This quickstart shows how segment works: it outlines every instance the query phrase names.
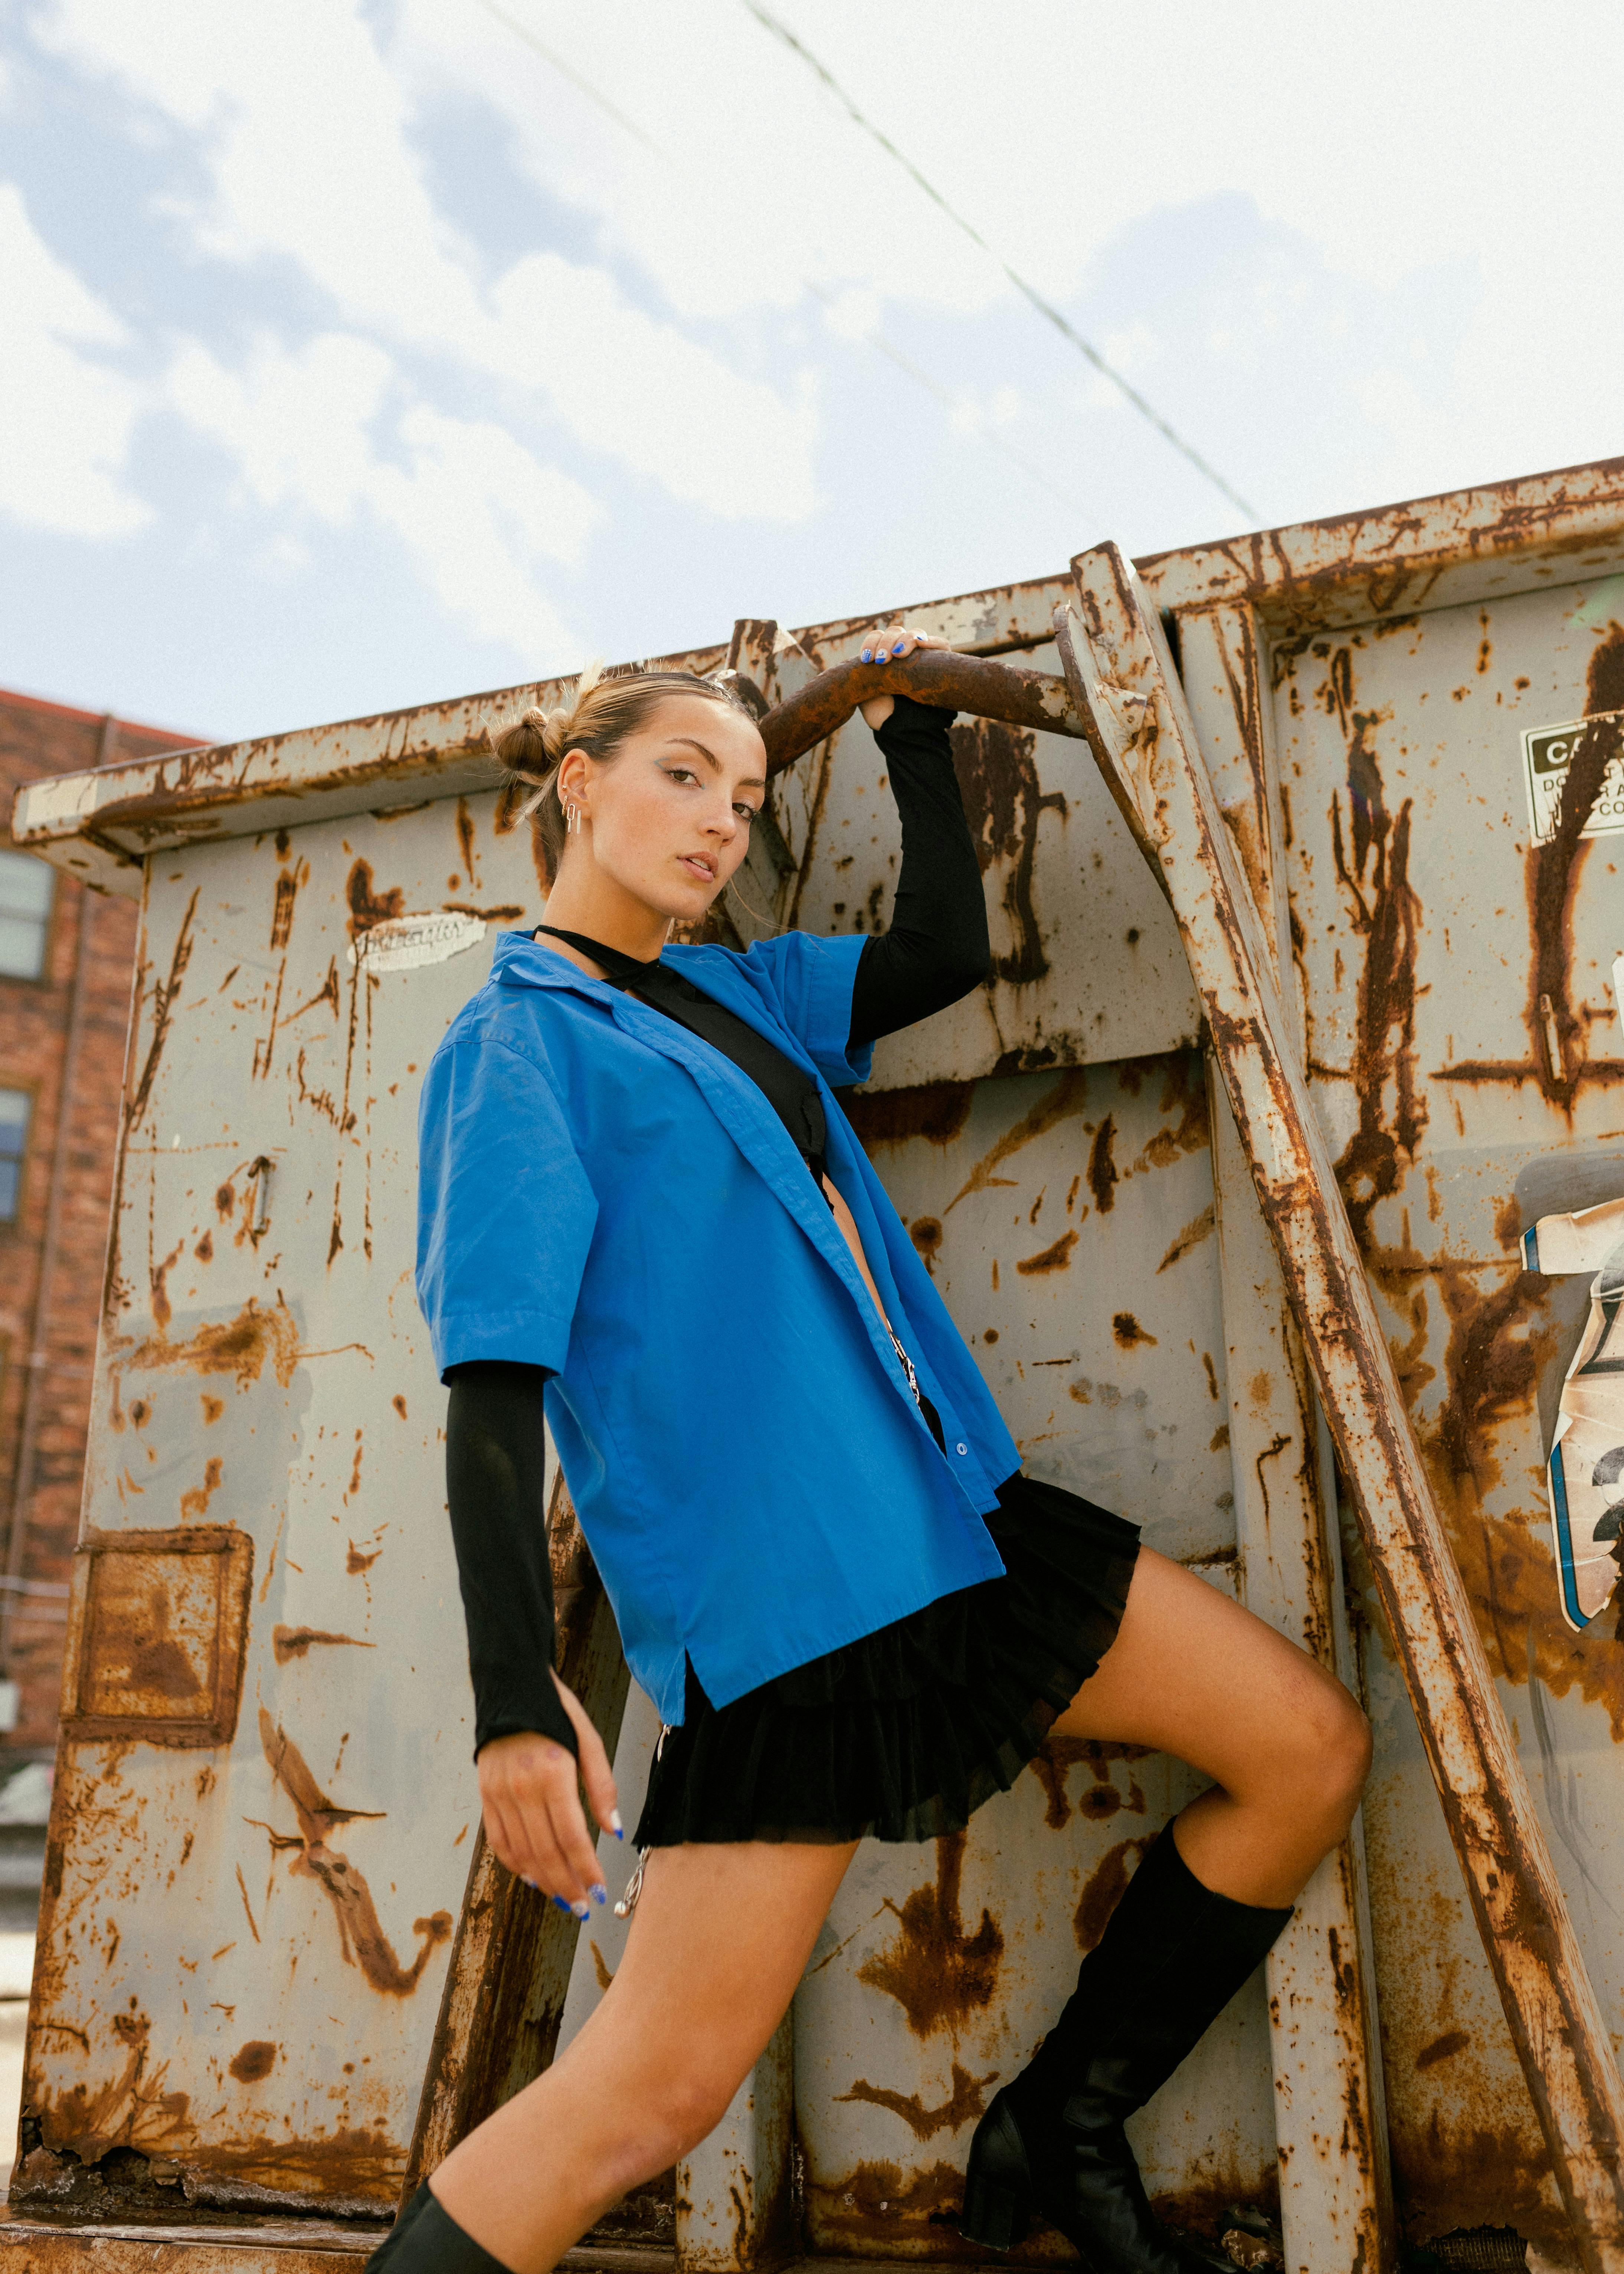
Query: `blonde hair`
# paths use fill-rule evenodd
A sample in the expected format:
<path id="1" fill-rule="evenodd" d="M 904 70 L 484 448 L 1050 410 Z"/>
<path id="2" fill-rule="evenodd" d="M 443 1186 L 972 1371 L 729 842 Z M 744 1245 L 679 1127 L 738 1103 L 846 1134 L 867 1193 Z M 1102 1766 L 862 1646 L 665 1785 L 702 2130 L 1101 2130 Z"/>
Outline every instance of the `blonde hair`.
<path id="1" fill-rule="evenodd" d="M 673 696 L 695 696 L 734 709 L 755 722 L 751 710 L 727 683 L 680 671 L 626 671 L 606 675 L 596 662 L 582 673 L 568 702 L 547 711 L 535 704 L 493 734 L 487 729 L 485 740 L 505 769 L 500 813 L 511 816 L 510 826 L 532 815 L 553 876 L 566 842 L 566 822 L 558 787 L 559 768 L 567 753 L 576 749 L 602 764 L 612 760 L 624 741 L 645 724 L 661 702 Z"/>

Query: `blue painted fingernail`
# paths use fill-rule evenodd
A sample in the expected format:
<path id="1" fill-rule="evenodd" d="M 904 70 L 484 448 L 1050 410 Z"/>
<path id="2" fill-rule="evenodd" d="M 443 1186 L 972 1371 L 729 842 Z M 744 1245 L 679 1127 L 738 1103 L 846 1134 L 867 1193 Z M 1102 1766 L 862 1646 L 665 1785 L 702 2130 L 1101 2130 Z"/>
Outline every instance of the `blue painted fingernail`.
<path id="1" fill-rule="evenodd" d="M 608 1820 L 610 1827 L 618 1840 L 623 1840 L 624 1834 L 622 1821 L 618 1810 L 612 1810 Z"/>
<path id="2" fill-rule="evenodd" d="M 525 1879 L 523 1884 L 534 1890 L 538 1891 L 538 1884 L 535 1880 L 529 1879 Z"/>
<path id="3" fill-rule="evenodd" d="M 568 1914 L 574 1916 L 573 1908 L 567 1900 L 554 1894 L 549 1899 L 556 1908 Z"/>
<path id="4" fill-rule="evenodd" d="M 902 656 L 905 643 L 899 642 L 895 644 L 891 651 L 893 658 Z"/>
<path id="5" fill-rule="evenodd" d="M 871 649 L 865 648 L 862 651 L 861 659 L 865 663 L 872 662 L 873 657 Z"/>
<path id="6" fill-rule="evenodd" d="M 607 1901 L 607 1889 L 604 1884 L 594 1884 L 589 1891 L 594 1901 L 601 1907 Z"/>
<path id="7" fill-rule="evenodd" d="M 567 1907 L 577 1920 L 583 1923 L 590 1918 L 590 1906 L 584 1902 Z"/>

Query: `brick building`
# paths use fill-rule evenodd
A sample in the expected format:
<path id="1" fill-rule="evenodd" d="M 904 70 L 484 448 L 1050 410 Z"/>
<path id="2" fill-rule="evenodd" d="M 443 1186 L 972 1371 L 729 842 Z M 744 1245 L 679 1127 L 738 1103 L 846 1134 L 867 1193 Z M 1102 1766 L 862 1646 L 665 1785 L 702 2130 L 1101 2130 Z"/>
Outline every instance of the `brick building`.
<path id="1" fill-rule="evenodd" d="M 0 1776 L 9 1761 L 49 1753 L 55 1743 L 69 1571 L 77 1528 L 138 920 L 137 903 L 94 892 L 11 843 L 11 794 L 23 783 L 185 746 L 199 740 L 0 690 L 0 1676 L 18 1688 L 0 1690 Z"/>

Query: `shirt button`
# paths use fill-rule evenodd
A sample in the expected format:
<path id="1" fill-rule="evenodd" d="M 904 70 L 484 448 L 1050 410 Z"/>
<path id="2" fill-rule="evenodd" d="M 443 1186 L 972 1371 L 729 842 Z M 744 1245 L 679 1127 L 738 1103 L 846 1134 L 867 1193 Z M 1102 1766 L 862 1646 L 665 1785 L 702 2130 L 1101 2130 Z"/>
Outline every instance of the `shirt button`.
<path id="1" fill-rule="evenodd" d="M 956 1452 L 960 1456 L 967 1456 L 967 1444 L 960 1442 L 956 1445 Z"/>

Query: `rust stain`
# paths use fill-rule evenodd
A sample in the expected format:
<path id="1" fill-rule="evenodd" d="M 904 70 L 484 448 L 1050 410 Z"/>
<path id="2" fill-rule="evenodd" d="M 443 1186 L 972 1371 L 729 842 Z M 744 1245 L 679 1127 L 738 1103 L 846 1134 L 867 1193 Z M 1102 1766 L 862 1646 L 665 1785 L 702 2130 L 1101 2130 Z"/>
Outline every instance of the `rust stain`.
<path id="1" fill-rule="evenodd" d="M 1069 1268 L 1072 1251 L 1080 1237 L 1077 1230 L 1068 1230 L 1044 1250 L 1028 1258 L 1017 1260 L 1015 1267 L 1018 1273 L 1025 1276 L 1041 1276 Z"/>
<path id="2" fill-rule="evenodd" d="M 244 1910 L 253 1939 L 258 1944 L 261 1940 L 252 1909 L 242 1869 L 240 1864 L 236 1866 L 236 1874 Z"/>
<path id="3" fill-rule="evenodd" d="M 944 1148 L 955 1141 L 965 1126 L 975 1095 L 973 1082 L 943 1081 L 904 1089 L 871 1094 L 845 1093 L 839 1102 L 863 1148 L 871 1154 L 876 1148 L 900 1145 L 921 1137 Z"/>
<path id="4" fill-rule="evenodd" d="M 1002 899 L 1011 922 L 1015 945 L 993 959 L 996 977 L 1019 986 L 1042 977 L 1049 970 L 1032 892 L 1040 819 L 1047 809 L 1065 817 L 1069 809 L 1062 793 L 1041 791 L 1034 762 L 1035 737 L 1031 732 L 994 720 L 974 718 L 951 728 L 955 767 L 982 874 L 996 862 L 1011 862 Z"/>
<path id="5" fill-rule="evenodd" d="M 200 1522 L 206 1517 L 211 1497 L 219 1489 L 222 1478 L 222 1460 L 216 1456 L 206 1463 L 203 1485 L 183 1494 L 179 1506 L 183 1519 L 188 1522 Z"/>
<path id="6" fill-rule="evenodd" d="M 335 1808 L 321 1793 L 301 1753 L 262 1706 L 259 1722 L 262 1746 L 274 1777 L 290 1800 L 300 1828 L 297 1838 L 271 1834 L 274 1848 L 292 1847 L 300 1850 L 292 1871 L 315 1879 L 332 1902 L 345 1962 L 358 1964 L 370 1988 L 387 1995 L 405 1996 L 414 1992 L 433 1948 L 450 1939 L 454 1922 L 447 1910 L 414 1921 L 412 1931 L 422 1939 L 412 1966 L 402 1969 L 382 1930 L 371 1892 L 363 1876 L 327 1845 L 328 1834 L 341 1824 L 380 1813 Z"/>
<path id="7" fill-rule="evenodd" d="M 846 2175 L 829 2182 L 814 2182 L 808 2190 L 816 2208 L 818 2227 L 831 2240 L 849 2239 L 870 2248 L 876 2233 L 892 2240 L 915 2237 L 930 2241 L 933 2255 L 947 2255 L 959 2239 L 951 2232 L 962 2207 L 964 2174 L 952 2164 L 939 2161 L 926 2169 L 912 2167 L 906 2172 L 894 2162 L 871 2161 L 861 2164 Z"/>
<path id="8" fill-rule="evenodd" d="M 479 888 L 477 855 L 475 847 L 475 825 L 473 817 L 466 796 L 459 795 L 456 805 L 455 826 L 462 852 L 463 870 L 470 890 L 477 892 Z"/>
<path id="9" fill-rule="evenodd" d="M 194 888 L 178 930 L 167 979 L 153 982 L 153 1029 L 145 1060 L 132 1096 L 125 1132 L 126 1139 L 139 1127 L 146 1114 L 169 1033 L 174 1009 L 192 950 L 192 928 L 200 887 Z"/>
<path id="10" fill-rule="evenodd" d="M 353 863 L 347 880 L 346 897 L 350 914 L 347 929 L 352 940 L 378 923 L 396 919 L 403 914 L 404 900 L 403 888 L 395 887 L 380 892 L 374 889 L 372 864 L 359 857 Z"/>
<path id="11" fill-rule="evenodd" d="M 382 1552 L 380 1547 L 364 1553 L 352 1540 L 349 1544 L 346 1560 L 346 1573 L 350 1576 L 356 1576 L 365 1572 L 378 1561 Z"/>
<path id="12" fill-rule="evenodd" d="M 307 870 L 301 868 L 282 873 L 276 880 L 269 945 L 273 952 L 282 951 L 288 946 L 291 932 L 297 893 Z"/>
<path id="13" fill-rule="evenodd" d="M 1154 1835 L 1127 1838 L 1107 1851 L 1085 1884 L 1074 1913 L 1073 1931 L 1079 1951 L 1085 1954 L 1094 1949 L 1101 1939 L 1110 1916 Z"/>
<path id="14" fill-rule="evenodd" d="M 1348 827 L 1344 832 L 1342 799 L 1334 799 L 1330 815 L 1335 866 L 1349 903 L 1352 927 L 1367 943 L 1357 990 L 1351 1077 L 1358 1108 L 1358 1124 L 1335 1169 L 1361 1248 L 1369 1244 L 1371 1217 L 1378 1202 L 1398 1190 L 1405 1164 L 1414 1158 L 1429 1116 L 1416 1085 L 1415 1004 L 1421 904 L 1408 877 L 1412 804 L 1406 799 L 1395 818 L 1388 814 L 1381 777 L 1369 739 L 1380 715 L 1353 710 L 1351 650 L 1342 646 L 1334 654 L 1323 698 L 1349 734 L 1347 754 Z"/>
<path id="15" fill-rule="evenodd" d="M 1215 1229 L 1215 1203 L 1210 1203 L 1177 1235 L 1157 1267 L 1158 1273 L 1164 1271 L 1203 1242 Z"/>
<path id="16" fill-rule="evenodd" d="M 934 1276 L 936 1261 L 943 1243 L 943 1227 L 939 1219 L 932 1216 L 921 1216 L 909 1224 L 909 1235 L 929 1275 Z"/>
<path id="17" fill-rule="evenodd" d="M 272 2041 L 250 2041 L 245 2043 L 233 2057 L 228 2066 L 229 2074 L 239 2082 L 259 2082 L 268 2075 L 275 2063 L 279 2049 Z"/>
<path id="18" fill-rule="evenodd" d="M 1589 1022 L 1570 1005 L 1574 903 L 1576 889 L 1593 841 L 1581 840 L 1610 764 L 1624 744 L 1624 719 L 1616 717 L 1598 719 L 1576 740 L 1553 838 L 1528 854 L 1527 887 L 1532 946 L 1528 1013 L 1531 1060 L 1545 1096 L 1569 1115 L 1589 1052 Z M 1612 621 L 1591 656 L 1587 673 L 1585 715 L 1624 712 L 1624 626 Z"/>
<path id="19" fill-rule="evenodd" d="M 1094 1781 L 1078 1806 L 1084 1818 L 1098 1821 L 1126 1807 L 1130 1812 L 1144 1814 L 1146 1799 L 1136 1781 L 1132 1781 L 1125 1802 L 1113 1782 L 1109 1764 L 1114 1760 L 1136 1760 L 1145 1758 L 1150 1749 L 1124 1742 L 1078 1738 L 1051 1731 L 1029 1766 L 1046 1794 L 1045 1821 L 1049 1829 L 1062 1830 L 1071 1818 L 1072 1808 L 1065 1781 L 1071 1767 L 1084 1764 L 1091 1769 Z"/>
<path id="20" fill-rule="evenodd" d="M 1141 1326 L 1133 1314 L 1126 1310 L 1115 1313 L 1112 1322 L 1113 1337 L 1118 1345 L 1125 1350 L 1141 1345 L 1156 1346 L 1159 1338 L 1149 1333 Z"/>
<path id="21" fill-rule="evenodd" d="M 1062 1074 L 1044 1097 L 1033 1106 L 976 1163 L 966 1181 L 943 1211 L 944 1216 L 968 1194 L 991 1186 L 1012 1185 L 1018 1180 L 1002 1178 L 994 1172 L 1015 1154 L 1065 1120 L 1085 1112 L 1088 1100 L 1088 1072 L 1084 1068 L 1071 1068 Z"/>
<path id="22" fill-rule="evenodd" d="M 480 907 L 463 901 L 447 900 L 440 904 L 443 911 L 465 915 L 485 922 L 512 922 L 523 916 L 525 912 L 521 904 L 500 904 L 486 907 Z"/>
<path id="23" fill-rule="evenodd" d="M 595 1939 L 590 1939 L 589 1948 L 593 1961 L 596 1978 L 600 1992 L 605 1992 L 611 1988 L 613 1979 L 613 1972 L 608 1966 Z"/>
<path id="24" fill-rule="evenodd" d="M 924 2038 L 944 2029 L 951 2031 L 992 2000 L 1004 1950 L 1004 1936 L 985 1908 L 975 1930 L 966 1933 L 961 1913 L 960 1896 L 966 1835 L 962 1830 L 936 1840 L 937 1866 L 935 1880 L 913 1890 L 899 1909 L 887 1897 L 885 1906 L 898 1919 L 900 1931 L 892 1944 L 867 1961 L 859 1970 L 859 1979 L 898 2000 L 914 2034 Z"/>
<path id="25" fill-rule="evenodd" d="M 330 957 L 327 972 L 322 986 L 314 995 L 282 1018 L 280 1023 L 283 1028 L 308 1011 L 323 1005 L 328 1005 L 335 1020 L 340 1013 L 340 980 L 335 957 Z"/>
<path id="26" fill-rule="evenodd" d="M 224 1399 L 202 1392 L 200 1401 L 205 1425 L 209 1426 L 219 1420 L 224 1411 Z"/>
<path id="27" fill-rule="evenodd" d="M 113 2014 L 110 2027 L 118 2049 L 117 2071 L 99 2088 L 79 2082 L 53 2102 L 30 2104 L 37 2107 L 44 2147 L 93 2163 L 118 2147 L 172 2151 L 189 2143 L 192 2135 L 187 2093 L 166 2090 L 167 2062 L 148 2070 L 151 2023 L 132 1996 L 127 2011 Z"/>
<path id="28" fill-rule="evenodd" d="M 1421 2049 L 1416 2056 L 1414 2066 L 1417 2072 L 1425 2070 L 1465 2050 L 1471 2043 L 1470 2033 L 1456 2029 L 1443 2034 Z"/>
<path id="29" fill-rule="evenodd" d="M 860 2078 L 847 2093 L 833 2097 L 838 2101 L 864 2103 L 886 2109 L 903 2119 L 919 2141 L 927 2142 L 941 2130 L 956 2130 L 985 2114 L 984 2088 L 996 2080 L 996 2070 L 979 2078 L 971 2076 L 955 2059 L 951 2066 L 951 2091 L 948 2100 L 927 2110 L 920 2094 L 905 2096 L 891 2089 L 875 2086 Z"/>
<path id="30" fill-rule="evenodd" d="M 196 1259 L 206 1263 L 212 1261 L 214 1253 L 212 1230 L 206 1230 L 195 1246 L 193 1253 Z"/>
<path id="31" fill-rule="evenodd" d="M 391 1404 L 399 1417 L 403 1420 L 408 1418 L 407 1404 L 403 1395 L 397 1393 L 392 1397 Z"/>
<path id="32" fill-rule="evenodd" d="M 277 1382 L 285 1389 L 291 1382 L 300 1356 L 297 1330 L 290 1314 L 280 1296 L 274 1309 L 264 1311 L 252 1298 L 232 1321 L 203 1324 L 185 1341 L 171 1342 L 162 1333 L 141 1343 L 128 1359 L 130 1367 L 154 1370 L 184 1368 L 201 1375 L 232 1374 L 240 1389 L 259 1379 L 268 1358 Z"/>
<path id="33" fill-rule="evenodd" d="M 1086 1171 L 1086 1177 L 1096 1209 L 1101 1214 L 1109 1213 L 1115 1205 L 1115 1187 L 1120 1179 L 1113 1157 L 1116 1128 L 1113 1116 L 1108 1113 L 1096 1131 L 1091 1145 Z"/>
<path id="34" fill-rule="evenodd" d="M 313 1645 L 346 1645 L 358 1647 L 375 1648 L 375 1645 L 350 1636 L 304 1627 L 293 1628 L 279 1623 L 273 1629 L 273 1647 L 276 1663 L 283 1666 L 294 1659 L 304 1657 Z"/>
<path id="35" fill-rule="evenodd" d="M 1395 2193 L 1405 2206 L 1405 2231 L 1417 2240 L 1497 2223 L 1514 2226 L 1521 2237 L 1555 2245 L 1558 2256 L 1571 2248 L 1571 2240 L 1550 2185 L 1550 2164 L 1531 2126 L 1479 2124 L 1470 2121 L 1470 2112 L 1451 2109 L 1447 2100 L 1434 2105 L 1426 2123 L 1395 2127 L 1391 2140 Z"/>
<path id="36" fill-rule="evenodd" d="M 184 1239 L 158 1264 L 152 1266 L 149 1270 L 150 1300 L 151 1312 L 155 1324 L 161 1331 L 167 1328 L 172 1316 L 172 1308 L 167 1293 L 167 1275 L 179 1259 L 184 1245 Z"/>

